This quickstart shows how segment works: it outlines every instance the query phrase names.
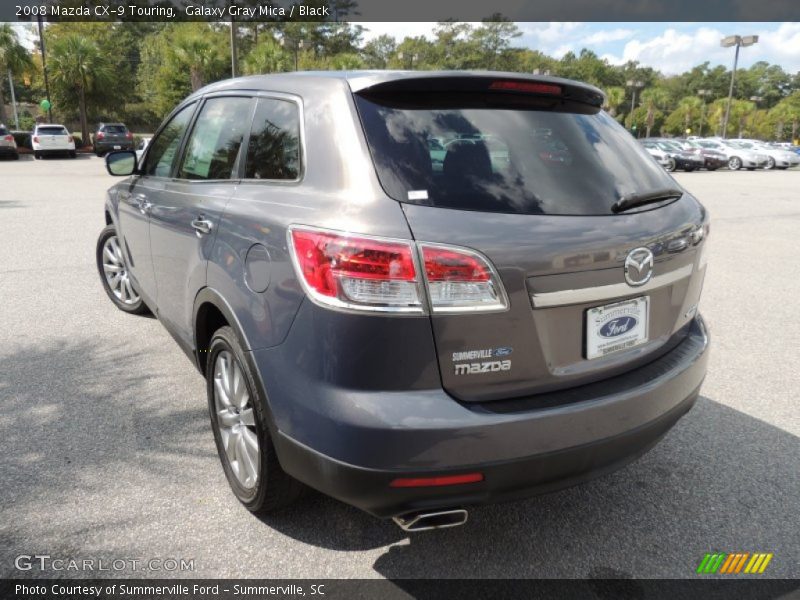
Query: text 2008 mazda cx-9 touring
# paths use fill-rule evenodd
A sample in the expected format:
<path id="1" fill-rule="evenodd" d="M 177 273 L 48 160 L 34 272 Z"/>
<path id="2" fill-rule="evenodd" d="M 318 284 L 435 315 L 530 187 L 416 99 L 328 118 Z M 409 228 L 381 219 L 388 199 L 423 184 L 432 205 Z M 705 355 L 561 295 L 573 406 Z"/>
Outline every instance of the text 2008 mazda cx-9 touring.
<path id="1" fill-rule="evenodd" d="M 99 238 L 96 261 L 108 295 L 125 312 L 153 311 L 207 379 L 209 411 L 220 458 L 234 494 L 253 512 L 264 512 L 292 502 L 304 484 L 379 516 L 393 516 L 406 529 L 450 526 L 467 519 L 463 507 L 550 491 L 617 468 L 647 450 L 693 405 L 705 374 L 708 338 L 697 308 L 705 272 L 706 212 L 605 112 L 600 90 L 572 81 L 498 73 L 416 73 L 366 72 L 286 74 L 235 79 L 202 88 L 179 105 L 157 132 L 138 167 L 133 153 L 112 153 L 106 161 L 111 174 L 131 176 L 110 189 L 106 202 L 106 227 Z"/>

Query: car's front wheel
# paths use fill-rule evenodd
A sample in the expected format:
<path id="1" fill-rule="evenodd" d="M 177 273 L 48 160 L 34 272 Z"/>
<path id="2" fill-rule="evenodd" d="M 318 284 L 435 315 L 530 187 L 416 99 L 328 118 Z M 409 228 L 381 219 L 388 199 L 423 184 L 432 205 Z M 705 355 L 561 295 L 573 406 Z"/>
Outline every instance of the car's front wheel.
<path id="1" fill-rule="evenodd" d="M 111 224 L 102 230 L 97 242 L 96 251 L 96 261 L 102 284 L 106 293 L 114 304 L 122 311 L 133 314 L 144 314 L 150 311 L 140 296 L 130 276 L 122 251 L 115 227 Z"/>
<path id="2" fill-rule="evenodd" d="M 774 169 L 776 165 L 776 162 L 774 158 L 770 157 L 769 158 L 765 169 Z"/>
<path id="3" fill-rule="evenodd" d="M 728 168 L 733 171 L 739 170 L 742 166 L 742 160 L 738 157 L 734 156 L 729 159 L 728 164 Z"/>
<path id="4" fill-rule="evenodd" d="M 266 402 L 259 392 L 242 347 L 232 329 L 226 326 L 219 329 L 212 338 L 207 355 L 206 371 L 209 412 L 218 453 L 231 489 L 243 505 L 253 513 L 267 513 L 291 504 L 303 490 L 303 485 L 284 472 L 279 463 L 269 433 L 265 411 Z"/>
<path id="5" fill-rule="evenodd" d="M 676 162 L 674 159 L 670 158 L 665 168 L 669 172 L 673 172 L 675 171 L 677 167 Z"/>

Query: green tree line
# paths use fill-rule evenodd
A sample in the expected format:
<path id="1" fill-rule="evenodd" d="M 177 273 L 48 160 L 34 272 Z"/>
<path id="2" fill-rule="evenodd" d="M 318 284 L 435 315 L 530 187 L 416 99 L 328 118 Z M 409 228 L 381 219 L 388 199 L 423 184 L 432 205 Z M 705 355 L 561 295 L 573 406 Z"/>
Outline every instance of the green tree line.
<path id="1" fill-rule="evenodd" d="M 552 75 L 588 82 L 602 89 L 607 95 L 606 110 L 638 135 L 719 134 L 727 100 L 731 70 L 704 62 L 679 75 L 667 75 L 634 61 L 615 66 L 588 49 L 555 58 L 534 49 L 513 45 L 521 33 L 515 24 L 496 14 L 478 25 L 452 21 L 435 23 L 429 37 L 406 37 L 400 40 L 384 35 L 365 41 L 363 28 L 344 21 L 354 4 L 341 0 L 338 4 L 337 21 L 266 23 L 237 22 L 234 32 L 240 75 L 323 69 L 483 69 Z M 44 29 L 53 109 L 59 121 L 79 123 L 84 137 L 96 120 L 121 120 L 137 131 L 152 131 L 171 108 L 192 90 L 231 76 L 231 27 L 223 23 L 50 23 Z M 761 62 L 737 71 L 728 135 L 778 139 L 796 139 L 800 133 L 800 73 L 790 74 L 778 65 Z M 38 103 L 45 96 L 42 62 L 38 47 L 27 50 L 9 25 L 0 24 L 0 73 L 12 71 L 18 100 Z M 9 122 L 1 107 L 8 94 L 6 80 L 0 87 L 0 121 Z M 37 115 L 25 115 L 27 127 Z"/>

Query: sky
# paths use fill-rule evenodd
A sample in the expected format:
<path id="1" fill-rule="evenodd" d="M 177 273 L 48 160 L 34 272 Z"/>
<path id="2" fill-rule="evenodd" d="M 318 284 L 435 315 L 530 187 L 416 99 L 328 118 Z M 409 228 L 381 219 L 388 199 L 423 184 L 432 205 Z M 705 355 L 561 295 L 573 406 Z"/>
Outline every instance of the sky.
<path id="1" fill-rule="evenodd" d="M 518 22 L 517 26 L 524 34 L 513 42 L 513 46 L 528 47 L 558 58 L 571 50 L 577 53 L 586 47 L 613 64 L 621 64 L 633 59 L 667 74 L 681 73 L 707 60 L 714 66 L 720 64 L 730 68 L 733 61 L 734 49 L 720 47 L 720 38 L 730 35 L 760 35 L 759 44 L 741 49 L 739 66 L 745 68 L 760 60 L 779 65 L 792 74 L 800 71 L 800 22 L 772 23 L 617 23 L 571 22 L 531 23 Z M 369 30 L 364 40 L 386 33 L 400 40 L 405 36 L 424 35 L 431 38 L 434 23 L 359 23 Z"/>
<path id="2" fill-rule="evenodd" d="M 741 49 L 739 66 L 745 68 L 760 60 L 779 65 L 790 73 L 800 72 L 800 22 L 768 23 L 637 23 L 557 22 L 544 23 L 518 22 L 517 26 L 524 34 L 513 41 L 513 45 L 539 50 L 545 54 L 559 58 L 571 50 L 577 53 L 586 47 L 613 64 L 622 64 L 632 59 L 669 75 L 682 73 L 707 60 L 714 66 L 720 64 L 730 69 L 733 59 L 734 49 L 720 47 L 721 38 L 732 34 L 760 36 L 759 44 Z M 401 41 L 403 37 L 423 35 L 431 38 L 435 23 L 370 23 L 358 23 L 366 28 L 365 40 L 386 33 Z"/>

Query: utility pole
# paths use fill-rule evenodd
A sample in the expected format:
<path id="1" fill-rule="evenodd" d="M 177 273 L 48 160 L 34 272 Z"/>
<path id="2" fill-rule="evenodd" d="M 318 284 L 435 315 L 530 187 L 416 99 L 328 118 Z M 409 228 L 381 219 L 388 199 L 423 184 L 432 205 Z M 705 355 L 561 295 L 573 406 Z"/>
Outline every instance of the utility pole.
<path id="1" fill-rule="evenodd" d="M 698 135 L 702 138 L 702 134 L 705 120 L 706 110 L 706 98 L 712 93 L 711 90 L 704 89 L 700 89 L 696 92 L 703 99 L 703 103 L 702 107 L 699 131 Z"/>
<path id="2" fill-rule="evenodd" d="M 16 130 L 20 129 L 15 93 L 12 76 L 11 70 L 9 68 L 8 73 L 9 86 L 14 117 Z"/>
<path id="3" fill-rule="evenodd" d="M 46 96 L 49 106 L 47 111 L 48 115 L 48 122 L 52 122 L 52 101 L 51 103 L 48 73 L 46 63 L 46 54 L 43 30 L 43 21 L 41 13 L 38 17 L 38 28 L 40 48 L 42 59 L 42 63 L 45 86 Z"/>
<path id="4" fill-rule="evenodd" d="M 238 24 L 232 17 L 230 27 L 231 68 L 232 77 L 238 77 Z"/>

